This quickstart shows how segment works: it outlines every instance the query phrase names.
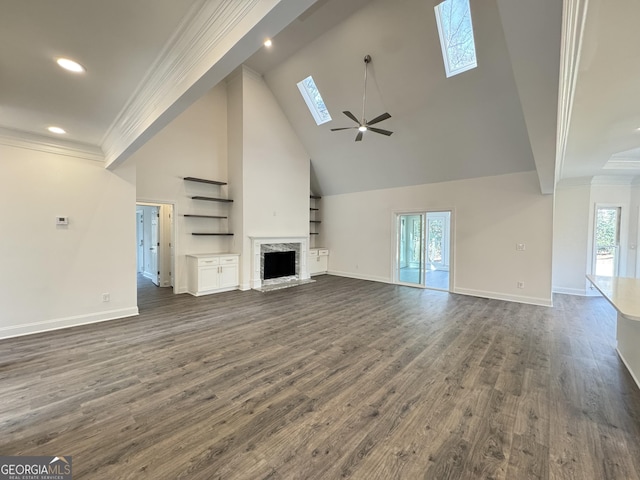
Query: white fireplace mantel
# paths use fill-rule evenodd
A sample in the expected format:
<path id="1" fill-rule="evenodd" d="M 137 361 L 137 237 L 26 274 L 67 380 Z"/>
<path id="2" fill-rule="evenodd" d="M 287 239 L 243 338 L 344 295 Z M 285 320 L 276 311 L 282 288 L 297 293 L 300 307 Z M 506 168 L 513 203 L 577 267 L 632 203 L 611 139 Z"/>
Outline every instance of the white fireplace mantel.
<path id="1" fill-rule="evenodd" d="M 251 288 L 258 289 L 262 288 L 261 267 L 261 247 L 265 245 L 290 244 L 299 244 L 299 257 L 297 260 L 299 267 L 298 275 L 300 280 L 307 280 L 310 278 L 307 265 L 308 249 L 308 237 L 304 236 L 280 237 L 258 237 L 250 236 L 252 246 L 251 253 L 252 251 L 251 278 Z"/>

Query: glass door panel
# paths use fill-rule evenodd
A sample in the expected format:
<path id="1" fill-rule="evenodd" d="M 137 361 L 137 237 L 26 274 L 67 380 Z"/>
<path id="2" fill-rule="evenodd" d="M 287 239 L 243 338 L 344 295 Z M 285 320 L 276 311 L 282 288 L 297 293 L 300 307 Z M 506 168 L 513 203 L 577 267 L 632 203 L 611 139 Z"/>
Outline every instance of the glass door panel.
<path id="1" fill-rule="evenodd" d="M 426 241 L 427 251 L 425 269 L 425 287 L 449 290 L 449 267 L 450 223 L 450 212 L 428 212 L 426 216 L 427 227 L 426 232 Z"/>
<path id="2" fill-rule="evenodd" d="M 423 252 L 423 243 L 424 217 L 422 214 L 398 215 L 398 230 L 399 234 L 398 249 L 398 281 L 402 283 L 418 284 L 419 285 L 423 284 L 424 271 Z"/>
<path id="3" fill-rule="evenodd" d="M 619 253 L 620 233 L 620 207 L 598 207 L 596 213 L 595 238 L 594 247 L 595 266 L 594 270 L 596 275 L 605 276 L 618 276 Z"/>

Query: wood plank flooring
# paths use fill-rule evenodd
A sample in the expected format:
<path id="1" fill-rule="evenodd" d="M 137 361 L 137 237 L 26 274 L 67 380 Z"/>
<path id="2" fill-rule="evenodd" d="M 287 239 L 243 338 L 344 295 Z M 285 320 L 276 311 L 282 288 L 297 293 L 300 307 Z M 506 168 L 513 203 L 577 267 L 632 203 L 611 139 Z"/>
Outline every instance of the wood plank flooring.
<path id="1" fill-rule="evenodd" d="M 140 289 L 140 317 L 0 341 L 0 455 L 73 455 L 74 479 L 509 479 L 640 480 L 640 392 L 615 353 L 615 312 L 602 298 L 555 297 L 555 308 L 545 308 L 322 275 L 316 283 L 270 292 L 232 292 L 197 298 L 146 285 Z"/>

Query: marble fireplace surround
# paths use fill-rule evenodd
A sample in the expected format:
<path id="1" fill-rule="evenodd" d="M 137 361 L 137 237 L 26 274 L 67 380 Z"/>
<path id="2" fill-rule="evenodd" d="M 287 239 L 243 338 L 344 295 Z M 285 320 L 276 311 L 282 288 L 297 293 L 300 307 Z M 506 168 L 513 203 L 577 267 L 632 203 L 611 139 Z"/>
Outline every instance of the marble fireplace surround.
<path id="1" fill-rule="evenodd" d="M 250 237 L 252 246 L 251 289 L 259 289 L 264 286 L 303 280 L 309 280 L 309 275 L 307 266 L 308 246 L 308 237 Z M 292 277 L 283 277 L 276 279 L 271 279 L 265 282 L 263 278 L 264 266 L 264 253 L 269 252 L 275 252 L 290 251 L 292 250 L 296 252 L 296 275 Z"/>

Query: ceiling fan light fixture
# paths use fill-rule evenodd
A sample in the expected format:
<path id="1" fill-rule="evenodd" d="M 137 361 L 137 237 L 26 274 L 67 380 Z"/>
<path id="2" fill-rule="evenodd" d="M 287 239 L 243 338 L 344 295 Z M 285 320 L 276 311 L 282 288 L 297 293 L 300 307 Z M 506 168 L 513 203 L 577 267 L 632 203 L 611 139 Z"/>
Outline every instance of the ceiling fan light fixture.
<path id="1" fill-rule="evenodd" d="M 337 131 L 353 129 L 359 130 L 354 141 L 358 142 L 363 139 L 363 133 L 369 131 L 387 136 L 393 135 L 391 131 L 373 127 L 371 126 L 391 118 L 390 114 L 386 112 L 368 121 L 366 119 L 366 109 L 367 75 L 367 67 L 371 60 L 371 56 L 367 54 L 364 58 L 365 69 L 364 67 L 364 82 L 362 106 L 362 116 L 360 120 L 351 112 L 347 110 L 343 111 L 343 114 L 355 122 L 358 126 L 332 128 L 331 131 Z"/>
<path id="2" fill-rule="evenodd" d="M 87 71 L 82 65 L 75 61 L 67 58 L 60 57 L 56 59 L 56 62 L 60 67 L 65 69 L 74 73 L 83 73 Z"/>

